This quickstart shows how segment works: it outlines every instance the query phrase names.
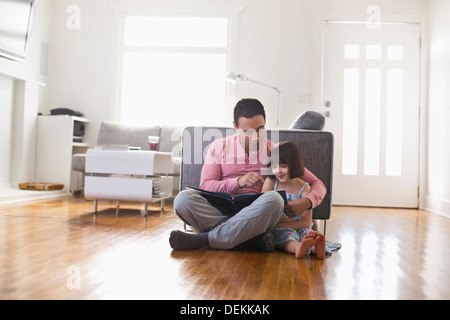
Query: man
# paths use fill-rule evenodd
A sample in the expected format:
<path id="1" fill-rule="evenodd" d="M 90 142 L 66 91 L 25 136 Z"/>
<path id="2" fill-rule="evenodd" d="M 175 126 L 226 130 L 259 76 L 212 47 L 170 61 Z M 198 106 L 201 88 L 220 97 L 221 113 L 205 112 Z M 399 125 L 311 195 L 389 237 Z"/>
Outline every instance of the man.
<path id="1" fill-rule="evenodd" d="M 179 193 L 174 202 L 174 209 L 176 214 L 193 229 L 194 233 L 185 233 L 181 231 L 172 231 L 169 240 L 172 249 L 184 250 L 201 248 L 209 245 L 212 249 L 231 249 L 241 244 L 245 244 L 268 251 L 273 251 L 274 241 L 271 231 L 275 229 L 283 211 L 289 216 L 293 216 L 320 204 L 326 192 L 326 188 L 321 181 L 305 168 L 305 173 L 301 178 L 310 184 L 311 192 L 305 197 L 285 205 L 281 196 L 276 191 L 267 191 L 249 206 L 244 208 L 232 217 L 226 215 L 223 209 L 214 206 L 199 194 L 191 190 L 185 190 Z M 265 138 L 264 131 L 266 123 L 266 117 L 263 105 L 257 99 L 242 99 L 235 105 L 233 125 L 238 134 L 220 139 L 216 139 L 211 145 L 205 158 L 201 174 L 200 188 L 212 191 L 220 191 L 235 194 L 260 192 L 265 178 L 264 173 L 267 172 L 268 154 L 275 143 Z"/>

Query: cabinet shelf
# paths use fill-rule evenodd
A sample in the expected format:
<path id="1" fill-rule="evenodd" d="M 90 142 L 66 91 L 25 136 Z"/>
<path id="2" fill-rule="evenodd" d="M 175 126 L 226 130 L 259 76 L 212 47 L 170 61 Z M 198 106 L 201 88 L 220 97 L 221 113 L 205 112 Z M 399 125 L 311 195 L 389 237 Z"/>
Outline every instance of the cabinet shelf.
<path id="1" fill-rule="evenodd" d="M 72 145 L 74 147 L 83 147 L 87 148 L 90 146 L 86 143 L 78 142 L 73 142 Z"/>

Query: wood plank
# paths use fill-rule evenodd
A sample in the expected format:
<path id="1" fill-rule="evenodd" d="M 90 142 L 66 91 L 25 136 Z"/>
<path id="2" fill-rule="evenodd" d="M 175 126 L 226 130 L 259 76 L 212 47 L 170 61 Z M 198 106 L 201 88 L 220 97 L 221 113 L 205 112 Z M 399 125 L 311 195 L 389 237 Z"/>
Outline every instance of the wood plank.
<path id="1" fill-rule="evenodd" d="M 327 239 L 342 243 L 342 249 L 321 261 L 312 256 L 300 259 L 281 251 L 270 253 L 234 250 L 210 250 L 172 251 L 167 240 L 172 229 L 183 230 L 183 224 L 174 213 L 170 203 L 166 205 L 166 211 L 160 214 L 159 204 L 151 205 L 148 218 L 144 221 L 142 204 L 122 203 L 117 216 L 114 202 L 100 202 L 97 217 L 94 222 L 92 202 L 79 197 L 67 199 L 0 205 L 0 299 L 252 299 L 450 299 L 450 279 L 447 271 L 450 260 L 450 222 L 447 218 L 421 210 L 379 208 L 333 207 L 332 218 L 327 224 Z M 78 288 L 74 279 L 80 280 Z"/>

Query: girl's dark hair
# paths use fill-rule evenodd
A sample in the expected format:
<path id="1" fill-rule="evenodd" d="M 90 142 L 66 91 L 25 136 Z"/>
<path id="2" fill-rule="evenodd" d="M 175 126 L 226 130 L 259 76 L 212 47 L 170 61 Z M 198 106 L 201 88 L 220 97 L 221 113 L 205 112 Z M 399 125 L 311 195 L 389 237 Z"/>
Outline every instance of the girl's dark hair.
<path id="1" fill-rule="evenodd" d="M 294 178 L 303 176 L 305 171 L 304 164 L 302 159 L 301 154 L 297 146 L 293 143 L 288 141 L 284 141 L 279 143 L 272 149 L 270 154 L 271 160 L 268 166 L 270 167 L 274 164 L 285 164 L 288 166 L 290 178 Z M 269 178 L 275 179 L 274 174 Z"/>
<path id="2" fill-rule="evenodd" d="M 234 110 L 234 121 L 237 127 L 239 125 L 238 121 L 240 117 L 248 118 L 252 118 L 257 115 L 262 115 L 266 120 L 266 116 L 264 108 L 260 101 L 256 99 L 247 98 L 243 99 L 242 99 L 235 105 Z"/>

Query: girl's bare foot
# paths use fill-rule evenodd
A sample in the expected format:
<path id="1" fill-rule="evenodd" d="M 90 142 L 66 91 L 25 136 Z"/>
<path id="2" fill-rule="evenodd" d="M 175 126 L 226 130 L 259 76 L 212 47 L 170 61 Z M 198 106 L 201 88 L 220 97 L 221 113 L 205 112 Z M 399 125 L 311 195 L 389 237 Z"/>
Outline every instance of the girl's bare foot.
<path id="1" fill-rule="evenodd" d="M 318 259 L 324 259 L 326 254 L 326 243 L 325 236 L 319 233 L 317 233 L 317 235 L 315 238 L 315 253 Z"/>
<path id="2" fill-rule="evenodd" d="M 316 241 L 314 238 L 309 238 L 307 235 L 297 246 L 295 250 L 295 257 L 298 258 L 303 258 L 306 253 L 308 250 L 310 248 L 315 245 Z"/>
<path id="3" fill-rule="evenodd" d="M 319 234 L 315 231 L 311 230 L 304 238 L 305 239 L 310 238 L 314 238 Z"/>

